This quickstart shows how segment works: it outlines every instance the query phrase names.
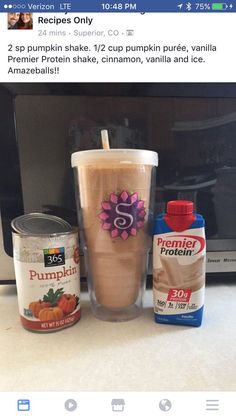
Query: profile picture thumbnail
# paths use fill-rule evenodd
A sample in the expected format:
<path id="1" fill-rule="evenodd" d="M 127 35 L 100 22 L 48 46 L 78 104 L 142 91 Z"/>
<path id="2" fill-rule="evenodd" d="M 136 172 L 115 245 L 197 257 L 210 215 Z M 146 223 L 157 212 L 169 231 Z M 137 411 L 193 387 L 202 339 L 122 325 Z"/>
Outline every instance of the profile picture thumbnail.
<path id="1" fill-rule="evenodd" d="M 8 24 L 8 29 L 29 29 L 33 29 L 33 13 L 27 12 L 23 13 L 17 12 L 13 13 L 9 13 L 7 14 Z"/>

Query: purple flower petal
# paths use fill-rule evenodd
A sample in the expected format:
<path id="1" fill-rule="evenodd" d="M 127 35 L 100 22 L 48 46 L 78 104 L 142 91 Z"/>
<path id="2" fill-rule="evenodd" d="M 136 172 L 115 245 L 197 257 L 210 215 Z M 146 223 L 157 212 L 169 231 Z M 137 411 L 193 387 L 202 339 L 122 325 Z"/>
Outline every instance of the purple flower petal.
<path id="1" fill-rule="evenodd" d="M 111 206 L 109 202 L 105 201 L 103 202 L 102 203 L 102 208 L 105 210 L 110 210 L 111 208 Z"/>
<path id="2" fill-rule="evenodd" d="M 115 229 L 111 231 L 111 237 L 114 238 L 118 236 L 119 234 L 119 233 L 118 229 Z"/>
<path id="3" fill-rule="evenodd" d="M 133 203 L 137 201 L 138 199 L 138 195 L 139 194 L 135 193 L 131 195 L 131 203 Z"/>
<path id="4" fill-rule="evenodd" d="M 101 221 L 101 226 L 103 230 L 109 231 L 111 238 L 121 237 L 122 240 L 127 240 L 131 236 L 135 237 L 138 233 L 138 229 L 143 228 L 145 224 L 145 219 L 146 213 L 144 200 L 138 200 L 138 193 L 136 192 L 129 194 L 129 191 L 123 190 L 120 194 L 114 192 L 110 194 L 109 200 L 103 201 L 101 203 L 101 211 L 98 216 Z M 116 209 L 116 205 L 121 204 L 127 202 L 128 203 L 127 210 L 127 215 L 132 215 L 132 222 L 127 221 L 127 224 L 122 225 L 123 229 L 127 225 L 128 229 L 123 230 L 116 227 L 115 222 L 117 216 Z M 124 217 L 124 221 L 127 219 Z"/>
<path id="5" fill-rule="evenodd" d="M 111 227 L 111 223 L 105 223 L 107 222 L 103 223 L 102 228 L 105 230 L 109 230 Z"/>
<path id="6" fill-rule="evenodd" d="M 118 196 L 113 193 L 110 195 L 110 198 L 111 202 L 115 203 L 115 205 L 118 201 Z"/>
<path id="7" fill-rule="evenodd" d="M 125 240 L 129 237 L 128 233 L 124 230 L 121 235 L 121 237 L 124 241 Z"/>
<path id="8" fill-rule="evenodd" d="M 146 211 L 145 210 L 141 210 L 138 215 L 140 219 L 141 218 L 144 218 L 146 214 Z"/>
<path id="9" fill-rule="evenodd" d="M 137 208 L 139 209 L 144 208 L 144 202 L 145 201 L 141 200 L 139 202 L 138 200 Z"/>
<path id="10" fill-rule="evenodd" d="M 137 227 L 140 228 L 142 228 L 144 225 L 144 221 L 138 221 L 137 223 Z"/>
<path id="11" fill-rule="evenodd" d="M 98 216 L 101 220 L 105 221 L 108 217 L 109 219 L 109 215 L 104 212 L 100 213 Z"/>
<path id="12" fill-rule="evenodd" d="M 124 203 L 126 201 L 129 195 L 128 194 L 126 191 L 123 191 L 120 195 L 120 197 L 123 201 Z"/>

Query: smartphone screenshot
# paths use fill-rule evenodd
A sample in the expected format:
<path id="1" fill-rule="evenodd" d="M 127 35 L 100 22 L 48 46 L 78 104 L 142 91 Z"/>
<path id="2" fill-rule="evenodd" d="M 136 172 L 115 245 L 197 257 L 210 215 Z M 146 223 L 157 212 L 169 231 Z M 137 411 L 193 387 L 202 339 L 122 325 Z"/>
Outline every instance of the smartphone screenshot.
<path id="1" fill-rule="evenodd" d="M 167 0 L 96 1 L 3 1 L 0 5 L 0 254 L 0 394 L 2 416 L 6 419 L 56 417 L 61 419 L 101 417 L 111 419 L 154 417 L 164 419 L 233 419 L 236 390 L 236 196 L 236 58 L 235 35 L 236 1 L 211 1 L 206 2 Z"/>

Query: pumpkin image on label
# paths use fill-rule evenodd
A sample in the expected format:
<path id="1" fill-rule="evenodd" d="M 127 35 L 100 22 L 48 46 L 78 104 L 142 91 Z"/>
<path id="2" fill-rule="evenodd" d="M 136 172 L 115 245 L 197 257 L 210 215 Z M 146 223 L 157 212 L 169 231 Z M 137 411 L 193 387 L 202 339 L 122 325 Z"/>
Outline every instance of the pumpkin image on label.
<path id="1" fill-rule="evenodd" d="M 62 320 L 63 316 L 63 311 L 58 307 L 48 307 L 50 308 L 45 308 L 40 311 L 39 316 L 39 320 L 44 321 L 51 321 Z"/>
<path id="2" fill-rule="evenodd" d="M 114 238 L 119 237 L 123 240 L 127 240 L 131 236 L 137 236 L 138 230 L 144 227 L 145 217 L 146 213 L 144 205 L 144 200 L 139 200 L 137 192 L 131 194 L 127 191 L 123 191 L 119 194 L 111 193 L 110 195 L 110 199 L 101 203 L 102 211 L 98 216 L 102 224 L 102 228 L 109 231 L 111 237 Z"/>
<path id="3" fill-rule="evenodd" d="M 29 317 L 34 317 L 38 319 L 43 322 L 44 321 L 62 320 L 66 315 L 73 313 L 79 304 L 79 297 L 71 294 L 65 294 L 63 288 L 59 288 L 55 291 L 51 287 L 48 292 L 43 296 L 42 300 L 36 301 L 32 301 L 29 305 L 28 310 L 25 310 L 25 314 Z"/>
<path id="4" fill-rule="evenodd" d="M 38 301 L 34 301 L 29 304 L 29 309 L 32 313 L 34 317 L 38 318 L 39 316 L 39 312 L 43 309 L 49 307 L 50 307 L 50 303 L 48 303 L 40 300 Z"/>
<path id="5" fill-rule="evenodd" d="M 74 295 L 68 294 L 63 294 L 61 298 L 60 298 L 58 302 L 58 306 L 63 310 L 64 314 L 69 314 L 73 312 L 78 304 L 79 298 Z"/>

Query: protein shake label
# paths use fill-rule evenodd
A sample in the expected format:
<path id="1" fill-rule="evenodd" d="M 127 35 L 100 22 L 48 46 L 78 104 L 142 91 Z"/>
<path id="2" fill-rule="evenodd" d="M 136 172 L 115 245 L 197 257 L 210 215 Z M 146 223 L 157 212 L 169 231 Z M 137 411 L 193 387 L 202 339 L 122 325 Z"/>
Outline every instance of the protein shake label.
<path id="1" fill-rule="evenodd" d="M 154 306 L 155 318 L 157 322 L 166 323 L 188 324 L 198 326 L 201 322 L 204 300 L 205 278 L 205 236 L 203 224 L 204 222 L 201 216 L 196 215 L 196 219 L 192 225 L 188 229 L 181 232 L 171 231 L 170 227 L 166 224 L 164 217 L 157 219 L 156 232 L 161 234 L 154 234 L 153 251 L 153 284 Z"/>
<path id="2" fill-rule="evenodd" d="M 168 237 L 157 237 L 157 247 L 160 248 L 160 255 L 177 256 L 193 256 L 199 253 L 204 249 L 205 245 L 205 239 L 200 236 L 188 234 L 186 231 L 185 235 L 181 234 L 182 235 L 171 235 Z"/>

